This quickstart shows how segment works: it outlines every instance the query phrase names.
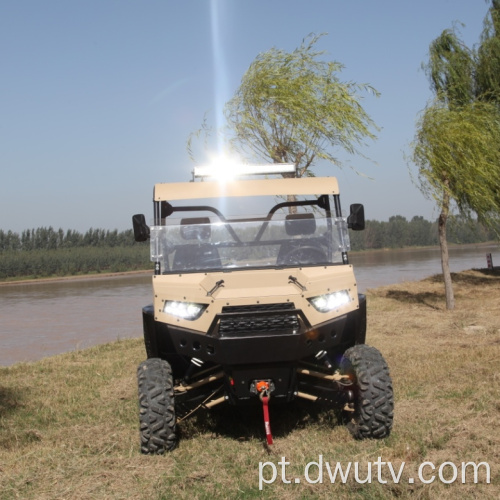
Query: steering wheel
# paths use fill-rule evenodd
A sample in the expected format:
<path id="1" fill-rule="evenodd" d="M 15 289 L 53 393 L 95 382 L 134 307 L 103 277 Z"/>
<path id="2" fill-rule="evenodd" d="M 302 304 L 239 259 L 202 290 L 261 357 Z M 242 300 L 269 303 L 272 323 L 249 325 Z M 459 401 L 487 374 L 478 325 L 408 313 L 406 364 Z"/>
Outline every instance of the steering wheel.
<path id="1" fill-rule="evenodd" d="M 316 247 L 310 245 L 306 245 L 308 246 L 297 247 L 285 254 L 281 260 L 281 264 L 286 265 L 315 264 L 319 263 L 323 263 L 327 260 L 326 255 L 324 251 Z"/>

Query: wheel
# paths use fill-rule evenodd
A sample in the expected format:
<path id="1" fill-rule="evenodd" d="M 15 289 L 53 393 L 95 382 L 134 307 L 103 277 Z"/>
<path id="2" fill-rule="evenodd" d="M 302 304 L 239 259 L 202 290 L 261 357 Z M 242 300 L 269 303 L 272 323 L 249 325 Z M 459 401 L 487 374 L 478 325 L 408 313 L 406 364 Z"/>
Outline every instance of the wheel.
<path id="1" fill-rule="evenodd" d="M 283 256 L 281 260 L 283 265 L 306 264 L 311 264 L 324 263 L 326 260 L 326 256 L 323 250 L 313 246 L 307 245 L 308 246 L 297 247 L 293 249 Z"/>
<path id="2" fill-rule="evenodd" d="M 340 373 L 347 376 L 353 381 L 354 412 L 344 412 L 350 416 L 347 426 L 354 438 L 359 439 L 375 438 L 379 439 L 388 437 L 392 428 L 394 404 L 392 382 L 387 364 L 379 351 L 373 347 L 368 346 L 363 343 L 346 350 L 340 364 Z"/>
<path id="3" fill-rule="evenodd" d="M 172 370 L 168 362 L 158 358 L 150 358 L 140 364 L 137 373 L 138 381 L 141 452 L 145 454 L 161 454 L 174 448 L 177 444 L 176 429 L 176 424 Z"/>

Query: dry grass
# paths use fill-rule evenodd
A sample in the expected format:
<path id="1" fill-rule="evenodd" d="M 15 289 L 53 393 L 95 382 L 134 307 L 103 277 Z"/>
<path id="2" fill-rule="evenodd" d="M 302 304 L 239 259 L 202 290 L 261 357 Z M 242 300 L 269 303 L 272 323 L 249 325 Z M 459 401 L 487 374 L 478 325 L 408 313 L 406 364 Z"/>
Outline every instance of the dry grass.
<path id="1" fill-rule="evenodd" d="M 304 403 L 270 409 L 275 443 L 270 451 L 265 448 L 260 409 L 220 408 L 182 423 L 180 448 L 165 456 L 143 456 L 139 454 L 135 370 L 145 355 L 141 339 L 125 341 L 0 369 L 0 499 L 72 499 L 111 498 L 115 499 L 228 498 L 374 498 L 500 498 L 500 272 L 468 271 L 454 276 L 457 307 L 452 313 L 444 309 L 443 287 L 438 278 L 380 288 L 369 292 L 369 319 L 368 342 L 382 351 L 391 369 L 396 397 L 395 425 L 392 435 L 387 440 L 355 442 L 344 427 L 337 424 L 333 413 Z M 259 491 L 258 462 L 271 461 L 276 464 L 284 455 L 289 463 L 287 478 L 302 477 L 305 464 L 321 456 L 329 463 L 359 461 L 366 476 L 366 462 L 381 458 L 397 467 L 404 461 L 406 465 L 399 485 L 389 480 L 386 485 L 377 484 L 375 472 L 373 484 L 330 484 L 327 476 L 322 484 L 284 484 L 279 480 Z M 436 479 L 432 484 L 408 483 L 422 461 L 442 462 L 489 462 L 492 471 L 491 484 L 467 484 L 444 485 Z"/>

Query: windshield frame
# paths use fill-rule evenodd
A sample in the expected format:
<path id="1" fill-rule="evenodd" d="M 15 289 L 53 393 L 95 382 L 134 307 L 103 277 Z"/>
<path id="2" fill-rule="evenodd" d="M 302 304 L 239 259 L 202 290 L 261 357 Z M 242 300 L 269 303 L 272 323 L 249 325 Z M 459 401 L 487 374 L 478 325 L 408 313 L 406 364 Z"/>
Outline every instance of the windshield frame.
<path id="1" fill-rule="evenodd" d="M 220 272 L 259 269 L 280 269 L 286 267 L 325 266 L 348 264 L 347 253 L 350 249 L 349 237 L 346 218 L 340 215 L 340 201 L 337 195 L 333 195 L 335 214 L 332 214 L 330 196 L 322 195 L 315 199 L 286 201 L 275 204 L 266 215 L 252 217 L 240 216 L 227 218 L 218 208 L 208 205 L 171 206 L 167 201 L 155 202 L 155 220 L 151 228 L 151 260 L 155 262 L 155 274 L 175 274 L 181 273 Z M 202 251 L 204 262 L 197 265 L 176 265 L 172 254 L 179 249 L 179 253 Z M 228 264 L 223 255 L 228 252 L 236 255 L 239 249 L 243 252 L 252 253 L 252 247 L 254 254 L 260 252 L 264 258 L 250 260 L 243 265 Z M 205 237 L 213 229 L 224 228 L 229 236 L 221 241 L 211 241 L 209 247 Z M 286 261 L 275 255 L 273 262 L 272 252 L 282 252 L 282 248 L 276 249 L 271 246 L 291 244 L 291 252 L 295 257 Z M 243 240 L 239 232 L 244 228 L 256 227 L 261 224 L 251 240 Z M 178 235 L 182 233 L 177 215 L 187 215 L 180 222 L 184 221 L 185 234 L 181 239 L 198 241 L 180 243 Z M 289 233 L 289 226 L 296 220 L 307 233 Z M 266 234 L 273 231 L 282 233 L 281 239 L 269 239 Z M 284 217 L 277 211 L 288 208 L 289 214 Z M 190 217 L 194 214 L 208 213 L 209 217 Z M 201 257 L 197 256 L 190 260 L 199 261 Z M 316 224 L 324 231 L 320 235 Z M 187 234 L 192 231 L 196 233 L 193 237 Z M 193 224 L 193 231 L 189 230 L 189 224 Z M 221 263 L 219 252 L 223 258 Z"/>

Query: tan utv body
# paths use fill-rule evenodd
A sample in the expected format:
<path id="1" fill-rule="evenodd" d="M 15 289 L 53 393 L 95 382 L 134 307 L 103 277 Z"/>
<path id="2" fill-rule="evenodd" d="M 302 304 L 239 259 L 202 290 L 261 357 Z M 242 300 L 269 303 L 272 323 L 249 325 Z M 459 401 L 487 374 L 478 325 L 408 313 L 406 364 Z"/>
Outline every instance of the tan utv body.
<path id="1" fill-rule="evenodd" d="M 255 179 L 158 184 L 154 188 L 154 221 L 149 228 L 141 214 L 133 217 L 135 239 L 139 241 L 150 239 L 151 257 L 155 264 L 153 280 L 153 304 L 143 308 L 144 339 L 148 359 L 138 367 L 141 445 L 143 453 L 162 453 L 177 446 L 176 422 L 198 408 L 209 408 L 221 403 L 234 404 L 287 403 L 298 397 L 335 406 L 341 410 L 355 438 L 382 438 L 388 436 L 392 427 L 393 407 L 392 383 L 385 360 L 376 349 L 365 345 L 366 327 L 366 297 L 358 292 L 353 267 L 348 262 L 349 229 L 364 229 L 363 205 L 352 205 L 349 217 L 342 217 L 337 179 L 331 177 Z"/>

